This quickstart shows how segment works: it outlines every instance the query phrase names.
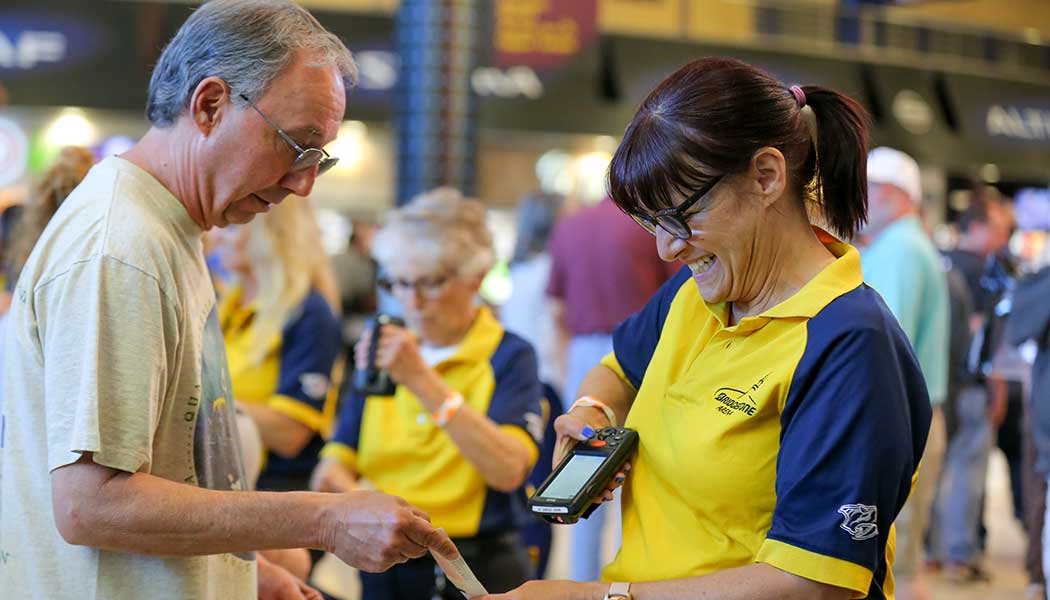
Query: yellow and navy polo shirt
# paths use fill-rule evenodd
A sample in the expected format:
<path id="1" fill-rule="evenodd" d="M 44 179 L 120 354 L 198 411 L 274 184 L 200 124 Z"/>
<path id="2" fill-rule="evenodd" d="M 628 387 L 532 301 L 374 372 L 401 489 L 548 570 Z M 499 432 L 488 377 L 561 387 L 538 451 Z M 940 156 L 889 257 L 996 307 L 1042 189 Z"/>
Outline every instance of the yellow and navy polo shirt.
<path id="1" fill-rule="evenodd" d="M 614 351 L 602 361 L 638 391 L 625 425 L 640 432 L 639 451 L 623 495 L 623 544 L 616 558 L 603 572 L 603 579 L 632 582 L 687 577 L 763 562 L 806 578 L 853 590 L 855 598 L 892 598 L 893 521 L 907 499 L 925 443 L 932 412 L 924 380 L 907 338 L 878 294 L 863 284 L 859 254 L 847 244 L 827 243 L 837 259 L 789 299 L 763 313 L 727 327 L 728 305 L 704 303 L 688 269 L 682 269 L 647 304 L 614 332 Z"/>
<path id="2" fill-rule="evenodd" d="M 522 528 L 530 521 L 523 488 L 508 494 L 488 488 L 479 472 L 462 454 L 447 433 L 433 422 L 417 397 L 404 386 L 397 386 L 394 396 L 351 396 L 343 405 L 334 435 L 321 454 L 337 458 L 353 472 L 370 480 L 381 491 L 396 495 L 427 512 L 436 525 L 444 528 L 453 537 L 467 537 Z M 433 366 L 446 383 L 464 396 L 465 403 L 523 441 L 531 451 L 530 469 L 535 462 L 543 427 L 540 404 L 543 393 L 538 376 L 536 354 L 527 341 L 503 329 L 487 308 L 482 308 L 454 355 Z"/>
<path id="3" fill-rule="evenodd" d="M 335 418 L 338 393 L 332 379 L 339 379 L 335 366 L 341 347 L 340 323 L 327 302 L 316 290 L 311 290 L 302 302 L 291 314 L 281 332 L 268 342 L 269 350 L 260 364 L 249 363 L 255 341 L 252 328 L 257 309 L 255 303 L 241 304 L 241 289 L 235 286 L 224 293 L 219 303 L 218 314 L 224 336 L 234 396 L 240 402 L 264 404 L 304 424 L 316 433 L 300 454 L 288 460 L 269 451 L 257 484 L 258 489 L 304 489 Z"/>

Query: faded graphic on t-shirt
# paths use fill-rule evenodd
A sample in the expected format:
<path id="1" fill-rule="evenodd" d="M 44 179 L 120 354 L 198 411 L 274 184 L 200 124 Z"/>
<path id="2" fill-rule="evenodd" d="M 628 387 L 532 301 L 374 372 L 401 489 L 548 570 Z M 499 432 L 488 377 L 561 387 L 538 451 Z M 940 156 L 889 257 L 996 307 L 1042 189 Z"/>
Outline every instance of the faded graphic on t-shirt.
<path id="1" fill-rule="evenodd" d="M 246 491 L 247 487 L 240 450 L 232 391 L 227 365 L 224 342 L 214 307 L 206 323 L 202 339 L 202 358 L 200 400 L 194 434 L 194 465 L 198 486 L 208 489 Z M 254 553 L 243 553 L 235 555 L 248 561 L 254 558 Z"/>

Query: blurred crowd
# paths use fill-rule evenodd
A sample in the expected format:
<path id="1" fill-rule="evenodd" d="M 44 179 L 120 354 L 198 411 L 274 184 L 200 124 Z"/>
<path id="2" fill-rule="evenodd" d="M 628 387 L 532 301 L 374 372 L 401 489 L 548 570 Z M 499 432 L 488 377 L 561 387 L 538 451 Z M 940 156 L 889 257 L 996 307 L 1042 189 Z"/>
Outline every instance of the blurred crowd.
<path id="1" fill-rule="evenodd" d="M 330 256 L 323 245 L 318 213 L 308 196 L 314 178 L 335 160 L 318 148 L 301 148 L 255 102 L 240 96 L 293 150 L 281 189 L 302 192 L 271 201 L 254 192 L 239 200 L 254 217 L 212 224 L 208 213 L 193 221 L 204 230 L 203 251 L 232 403 L 226 397 L 204 398 L 215 415 L 231 409 L 237 425 L 211 421 L 213 429 L 229 427 L 245 469 L 239 470 L 192 455 L 196 475 L 221 480 L 222 489 L 345 494 L 372 490 L 402 498 L 448 536 L 490 591 L 509 591 L 549 573 L 552 527 L 529 513 L 526 500 L 551 472 L 557 457 L 555 421 L 578 405 L 597 364 L 612 365 L 625 388 L 632 386 L 623 350 L 623 332 L 655 331 L 647 362 L 655 353 L 672 301 L 666 293 L 721 259 L 708 256 L 683 264 L 667 248 L 684 249 L 693 234 L 679 206 L 627 214 L 623 198 L 603 197 L 595 203 L 542 191 L 520 198 L 511 256 L 501 257 L 489 225 L 488 202 L 441 186 L 383 214 L 355 218 L 341 251 Z M 1050 257 L 1022 242 L 1034 228 L 1018 220 L 1014 200 L 992 187 L 974 183 L 959 211 L 933 214 L 916 160 L 899 150 L 876 147 L 867 157 L 867 223 L 848 242 L 858 249 L 864 281 L 881 299 L 869 301 L 892 312 L 914 353 L 895 363 L 902 381 L 925 381 L 932 412 L 920 465 L 896 525 L 891 580 L 865 584 L 900 599 L 929 598 L 931 573 L 963 586 L 987 581 L 984 528 L 989 456 L 1000 448 L 1009 463 L 1014 516 L 1029 540 L 1025 566 L 1031 598 L 1045 598 L 1050 548 L 1044 548 L 1050 463 Z M 107 182 L 142 177 L 132 162 L 118 156 L 96 157 L 82 147 L 65 147 L 22 198 L 6 203 L 0 219 L 0 337 L 13 334 L 5 329 L 16 284 L 37 277 L 35 293 L 66 274 L 46 272 L 45 258 L 68 259 L 58 241 L 76 219 L 112 219 L 108 208 L 91 205 L 87 191 Z M 766 84 L 766 93 L 775 107 L 792 116 L 783 154 L 763 143 L 755 160 L 756 181 L 788 163 L 809 174 L 807 181 L 822 176 L 809 126 L 816 105 L 843 124 L 857 105 L 829 89 Z M 385 562 L 362 562 L 361 598 L 445 598 L 459 597 L 426 543 Z M 595 513 L 568 530 L 568 577 L 580 583 L 600 580 L 623 523 L 626 491 L 607 491 Z M 846 264 L 856 252 L 823 232 L 852 233 L 863 220 L 863 194 L 808 216 L 800 202 L 800 236 L 820 253 L 821 266 Z M 286 548 L 259 552 L 260 597 L 264 581 L 290 581 L 303 585 L 302 597 L 343 596 L 314 577 L 324 551 Z M 764 82 L 766 76 L 735 60 L 690 65 L 706 77 L 732 76 Z M 168 306 L 168 286 L 155 298 L 163 332 L 183 328 L 185 316 Z M 510 298 L 497 302 L 483 293 L 485 280 L 507 263 Z M 683 176 L 688 183 L 705 182 L 685 204 L 705 198 L 731 169 L 711 177 Z M 15 316 L 21 315 L 19 344 L 45 323 L 18 312 L 29 301 L 16 299 Z M 914 417 L 907 440 L 916 443 L 927 408 L 897 414 Z M 308 78 L 310 67 L 297 61 L 281 76 Z M 758 315 L 725 313 L 726 330 Z M 105 355 L 95 361 L 134 361 L 139 356 Z M 864 530 L 840 526 L 860 542 L 869 541 Z M 597 402 L 612 426 L 616 411 Z M 102 286 L 117 276 L 106 270 L 97 276 Z M 180 356 L 182 340 L 163 351 Z M 131 313 L 141 298 L 123 300 Z M 201 115 L 209 112 L 206 98 L 198 101 Z M 860 126 L 853 146 L 864 149 Z M 159 381 L 174 376 L 166 372 L 148 375 Z M 909 388 L 905 400 L 925 399 Z"/>
<path id="2" fill-rule="evenodd" d="M 512 294 L 499 306 L 480 295 L 481 281 L 496 263 L 483 204 L 444 187 L 377 218 L 355 218 L 344 252 L 325 254 L 315 210 L 308 199 L 293 198 L 247 225 L 212 230 L 205 239 L 234 392 L 240 412 L 239 429 L 248 475 L 256 489 L 339 491 L 365 485 L 394 490 L 424 507 L 433 481 L 414 489 L 389 470 L 374 470 L 387 459 L 411 472 L 433 462 L 432 448 L 413 460 L 386 446 L 376 466 L 365 466 L 357 448 L 387 417 L 364 418 L 364 399 L 350 386 L 349 375 L 366 360 L 376 310 L 408 320 L 402 344 L 415 345 L 421 361 L 408 369 L 434 370 L 438 378 L 457 378 L 442 371 L 475 329 L 479 304 L 494 331 L 512 331 L 535 349 L 535 363 L 506 365 L 507 371 L 526 371 L 543 390 L 541 407 L 520 406 L 492 422 L 518 422 L 546 443 L 539 458 L 524 456 L 525 466 L 494 465 L 493 472 L 515 471 L 519 476 L 486 486 L 530 492 L 549 474 L 554 418 L 563 413 L 589 367 L 611 351 L 614 327 L 639 308 L 681 265 L 660 261 L 649 236 L 607 199 L 592 204 L 542 191 L 527 195 L 518 202 L 514 250 L 508 261 Z M 1050 465 L 1050 393 L 1044 364 L 1050 347 L 1050 265 L 1044 256 L 1020 249 L 1013 201 L 990 185 L 974 185 L 967 206 L 941 229 L 940 246 L 926 220 L 919 167 L 906 153 L 879 147 L 869 157 L 869 221 L 854 242 L 861 248 L 866 282 L 878 291 L 908 334 L 926 375 L 936 410 L 917 487 L 898 521 L 897 597 L 929 597 L 925 580 L 930 572 L 959 585 L 987 582 L 991 575 L 982 562 L 986 545 L 985 485 L 990 454 L 998 447 L 1008 460 L 1014 517 L 1029 536 L 1025 564 L 1032 599 L 1044 593 L 1042 538 Z M 86 148 L 66 147 L 27 195 L 4 209 L 2 254 L 5 313 L 13 286 L 37 239 L 71 190 L 83 179 L 96 159 Z M 575 581 L 597 580 L 608 549 L 601 546 L 618 535 L 617 503 L 611 503 L 571 530 L 568 572 Z M 520 516 L 507 522 L 525 535 L 482 550 L 521 556 L 509 584 L 545 575 L 552 542 L 550 526 Z M 271 551 L 275 560 L 306 580 L 320 552 Z M 454 438 L 448 460 L 482 464 L 474 441 Z M 485 496 L 484 485 L 457 498 L 456 504 Z M 475 537 L 479 530 L 469 528 L 455 535 Z M 351 431 L 335 434 L 340 418 Z M 508 565 L 493 563 L 506 577 Z"/>

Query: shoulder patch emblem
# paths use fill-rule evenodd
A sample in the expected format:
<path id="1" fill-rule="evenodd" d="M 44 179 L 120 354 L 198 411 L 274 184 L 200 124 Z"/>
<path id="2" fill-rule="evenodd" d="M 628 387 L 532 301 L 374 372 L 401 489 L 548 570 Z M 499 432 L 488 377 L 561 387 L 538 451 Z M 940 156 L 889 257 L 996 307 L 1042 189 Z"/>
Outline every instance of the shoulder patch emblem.
<path id="1" fill-rule="evenodd" d="M 546 424 L 541 415 L 529 412 L 524 415 L 526 426 L 525 428 L 528 432 L 538 444 L 542 444 L 544 439 L 545 427 Z"/>
<path id="2" fill-rule="evenodd" d="M 840 507 L 837 512 L 844 516 L 840 528 L 849 533 L 854 541 L 865 541 L 878 535 L 877 520 L 877 507 L 863 504 L 848 504 Z"/>
<path id="3" fill-rule="evenodd" d="M 329 386 L 329 380 L 327 376 L 319 373 L 304 373 L 299 378 L 300 384 L 303 391 L 307 396 L 314 400 L 320 400 L 326 397 Z"/>

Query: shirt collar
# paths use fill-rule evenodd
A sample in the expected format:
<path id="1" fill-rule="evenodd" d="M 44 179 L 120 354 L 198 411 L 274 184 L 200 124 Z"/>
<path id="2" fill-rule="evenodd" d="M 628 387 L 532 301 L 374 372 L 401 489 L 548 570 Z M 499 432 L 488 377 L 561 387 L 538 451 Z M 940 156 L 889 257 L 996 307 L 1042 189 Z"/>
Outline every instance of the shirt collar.
<path id="1" fill-rule="evenodd" d="M 450 357 L 438 364 L 447 364 L 455 362 L 479 362 L 488 361 L 494 353 L 502 340 L 504 332 L 502 327 L 487 307 L 482 306 L 467 333 L 462 340 L 456 352 Z"/>
<path id="2" fill-rule="evenodd" d="M 838 240 L 818 229 L 814 228 L 821 242 L 837 259 L 822 270 L 791 297 L 756 316 L 745 317 L 732 327 L 725 326 L 728 319 L 727 303 L 707 304 L 709 311 L 726 329 L 742 332 L 752 331 L 760 328 L 771 319 L 784 318 L 812 318 L 835 299 L 853 290 L 863 283 L 860 255 L 854 247 Z"/>
<path id="3" fill-rule="evenodd" d="M 762 313 L 759 317 L 778 318 L 788 318 L 795 317 L 812 318 L 837 298 L 855 289 L 863 283 L 863 279 L 860 256 L 857 250 L 851 245 L 838 241 L 824 242 L 825 246 L 837 259 L 827 266 L 808 282 L 796 293 L 783 302 Z"/>
<path id="4" fill-rule="evenodd" d="M 103 159 L 102 163 L 134 179 L 142 186 L 151 191 L 151 199 L 164 217 L 174 224 L 187 238 L 201 238 L 203 231 L 190 216 L 183 204 L 151 174 L 136 164 L 119 156 L 114 155 Z"/>

